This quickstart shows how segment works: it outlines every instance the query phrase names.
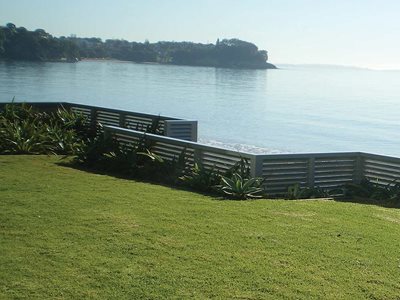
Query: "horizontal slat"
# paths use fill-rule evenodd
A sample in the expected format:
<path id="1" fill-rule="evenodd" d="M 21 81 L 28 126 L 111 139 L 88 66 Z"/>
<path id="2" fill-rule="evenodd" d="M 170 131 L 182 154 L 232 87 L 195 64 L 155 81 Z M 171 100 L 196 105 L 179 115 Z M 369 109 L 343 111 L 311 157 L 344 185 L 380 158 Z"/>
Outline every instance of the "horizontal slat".
<path id="1" fill-rule="evenodd" d="M 387 164 L 378 162 L 374 162 L 366 161 L 365 164 L 365 169 L 376 169 L 383 170 L 391 172 L 400 173 L 400 165 Z"/>
<path id="2" fill-rule="evenodd" d="M 383 176 L 387 176 L 396 177 L 400 179 L 400 172 L 398 171 L 391 171 L 391 170 L 375 168 L 368 167 L 365 169 L 365 173 L 370 173 L 377 174 Z"/>
<path id="3" fill-rule="evenodd" d="M 326 180 L 338 178 L 351 179 L 353 179 L 353 175 L 351 174 L 342 174 L 338 173 L 336 174 L 328 174 L 321 176 L 322 175 L 316 176 L 315 177 L 315 181 L 320 180 Z"/>
<path id="4" fill-rule="evenodd" d="M 268 186 L 288 186 L 298 184 L 302 185 L 306 185 L 306 182 L 303 177 L 298 179 L 267 179 L 264 183 Z"/>
<path id="5" fill-rule="evenodd" d="M 374 180 L 376 180 L 374 179 L 383 180 L 387 182 L 392 182 L 396 180 L 398 181 L 399 179 L 399 177 L 390 175 L 384 175 L 370 172 L 366 172 L 364 176 Z"/>
<path id="6" fill-rule="evenodd" d="M 280 165 L 284 166 L 289 165 L 306 165 L 308 164 L 308 160 L 274 160 L 270 159 L 268 160 L 264 160 L 263 162 L 263 166 L 276 166 Z"/>
<path id="7" fill-rule="evenodd" d="M 315 168 L 315 173 L 316 175 L 320 174 L 331 173 L 346 173 L 350 174 L 354 173 L 354 168 L 344 167 L 346 168 L 339 167 L 341 168 Z"/>

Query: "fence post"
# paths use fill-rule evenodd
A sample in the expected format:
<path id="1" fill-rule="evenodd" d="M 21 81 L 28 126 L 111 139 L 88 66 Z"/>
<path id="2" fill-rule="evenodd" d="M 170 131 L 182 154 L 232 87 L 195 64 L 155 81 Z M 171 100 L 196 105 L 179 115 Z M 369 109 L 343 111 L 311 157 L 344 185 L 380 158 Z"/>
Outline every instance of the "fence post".
<path id="1" fill-rule="evenodd" d="M 126 115 L 122 113 L 120 113 L 119 116 L 119 127 L 125 128 L 126 126 L 125 127 L 126 123 L 125 125 L 126 121 Z"/>
<path id="2" fill-rule="evenodd" d="M 364 176 L 365 163 L 365 159 L 362 153 L 359 153 L 356 158 L 355 164 L 354 175 L 353 181 L 357 184 L 361 182 Z"/>
<path id="3" fill-rule="evenodd" d="M 90 116 L 91 126 L 92 128 L 96 128 L 97 122 L 97 110 L 95 108 L 91 108 L 91 112 Z"/>
<path id="4" fill-rule="evenodd" d="M 193 167 L 195 163 L 198 162 L 202 165 L 204 165 L 203 162 L 203 151 L 200 149 L 194 149 L 193 158 Z"/>
<path id="5" fill-rule="evenodd" d="M 113 136 L 112 132 L 109 128 L 105 126 L 104 128 L 103 135 L 105 139 L 107 139 Z"/>
<path id="6" fill-rule="evenodd" d="M 252 155 L 250 159 L 250 171 L 251 177 L 262 177 L 262 166 L 263 160 L 261 156 L 259 155 Z"/>
<path id="7" fill-rule="evenodd" d="M 308 183 L 308 187 L 313 188 L 315 187 L 315 159 L 314 157 L 310 157 L 308 163 L 308 174 L 307 179 Z"/>
<path id="8" fill-rule="evenodd" d="M 196 121 L 182 120 L 165 120 L 164 123 L 164 136 L 180 139 L 196 142 L 197 142 L 198 134 L 198 122 Z"/>

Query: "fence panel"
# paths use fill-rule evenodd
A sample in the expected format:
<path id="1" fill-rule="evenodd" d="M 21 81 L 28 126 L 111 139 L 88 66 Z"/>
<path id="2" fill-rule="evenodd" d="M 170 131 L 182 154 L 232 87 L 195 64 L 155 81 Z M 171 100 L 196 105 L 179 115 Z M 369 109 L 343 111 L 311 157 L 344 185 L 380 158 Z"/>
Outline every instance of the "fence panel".
<path id="1" fill-rule="evenodd" d="M 112 126 L 104 126 L 105 132 L 112 135 L 125 144 L 136 143 L 141 139 L 145 137 L 147 142 L 151 143 L 153 152 L 166 159 L 173 160 L 177 160 L 181 154 L 185 155 L 185 159 L 189 166 L 193 166 L 195 160 L 200 162 L 205 168 L 212 169 L 224 173 L 242 158 L 248 159 L 249 167 L 252 160 L 255 159 L 255 155 L 232 151 L 226 149 L 209 146 L 189 141 L 151 134 L 141 132 L 133 130 Z"/>
<path id="2" fill-rule="evenodd" d="M 364 173 L 364 177 L 373 182 L 384 185 L 392 183 L 395 181 L 400 182 L 400 158 L 391 157 L 379 155 L 370 154 L 366 153 L 362 153 L 361 155 L 363 159 Z"/>
<path id="3" fill-rule="evenodd" d="M 357 158 L 356 154 L 355 156 L 348 156 L 340 157 L 336 156 L 321 158 L 315 158 L 314 179 L 314 186 L 326 189 L 329 189 L 344 185 L 346 183 L 353 182 L 355 178 Z"/>
<path id="4" fill-rule="evenodd" d="M 194 142 L 197 138 L 197 121 L 186 121 L 165 117 L 71 103 L 36 103 L 29 104 L 43 111 L 51 112 L 62 106 L 84 115 L 94 124 L 98 122 L 102 123 L 106 132 L 112 134 L 122 143 L 130 147 L 144 137 L 152 144 L 155 153 L 166 159 L 172 160 L 177 159 L 183 152 L 189 165 L 193 165 L 195 160 L 199 161 L 204 167 L 217 170 L 224 173 L 242 158 L 247 159 L 253 177 L 263 177 L 265 181 L 264 186 L 270 195 L 284 195 L 290 185 L 298 184 L 302 187 L 318 187 L 326 189 L 334 188 L 349 182 L 360 182 L 361 178 L 366 178 L 376 183 L 386 185 L 400 180 L 400 158 L 356 152 L 338 153 L 292 154 L 254 155 L 201 144 Z M 156 120 L 170 137 L 143 133 Z M 1 110 L 8 103 L 0 103 Z"/>
<path id="5" fill-rule="evenodd" d="M 259 175 L 265 179 L 264 184 L 265 188 L 269 194 L 274 195 L 278 195 L 286 193 L 289 186 L 291 185 L 298 184 L 302 187 L 306 187 L 308 183 L 308 167 L 309 159 L 306 157 L 302 158 L 292 157 L 294 158 L 287 157 L 283 158 L 277 157 L 267 157 L 262 160 L 261 174 Z"/>
<path id="6" fill-rule="evenodd" d="M 94 106 L 74 103 L 62 102 L 26 102 L 28 104 L 42 110 L 40 111 L 52 112 L 61 106 L 70 109 L 75 112 L 79 113 L 88 118 L 92 125 L 95 125 L 97 121 L 103 125 L 118 126 L 123 128 L 127 128 L 139 131 L 146 131 L 153 123 L 157 123 L 160 131 L 164 133 L 165 136 L 192 141 L 197 141 L 197 121 L 183 120 L 164 116 L 147 114 L 108 108 Z M 4 107 L 8 103 L 0 103 L 0 109 Z M 169 122 L 167 129 L 166 122 Z"/>
<path id="7" fill-rule="evenodd" d="M 296 154 L 258 155 L 259 164 L 262 164 L 255 176 L 265 177 L 265 187 L 269 194 L 274 195 L 280 195 L 285 194 L 291 185 L 298 184 L 303 188 L 307 187 L 316 188 L 331 189 L 342 185 L 346 183 L 355 181 L 357 168 L 357 159 L 359 153 L 318 153 L 314 154 Z"/>
<path id="8" fill-rule="evenodd" d="M 191 141 L 197 142 L 197 125 L 198 127 L 197 121 L 169 120 L 165 120 L 165 136 Z"/>

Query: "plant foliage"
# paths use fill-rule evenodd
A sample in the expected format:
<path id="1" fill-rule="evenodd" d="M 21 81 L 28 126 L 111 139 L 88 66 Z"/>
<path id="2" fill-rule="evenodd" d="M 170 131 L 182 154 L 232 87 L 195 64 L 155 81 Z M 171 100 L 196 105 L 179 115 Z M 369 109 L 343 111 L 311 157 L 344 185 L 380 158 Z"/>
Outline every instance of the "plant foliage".
<path id="1" fill-rule="evenodd" d="M 12 103 L 5 105 L 4 111 L 0 111 L 0 154 L 75 154 L 83 144 L 90 133 L 86 120 L 82 115 L 69 111 L 62 107 L 53 113 L 39 112 L 27 103 L 19 104 Z"/>
<path id="2" fill-rule="evenodd" d="M 263 179 L 261 178 L 243 178 L 239 173 L 234 173 L 231 177 L 223 176 L 221 178 L 221 183 L 217 188 L 230 198 L 242 200 L 256 198 L 261 198 L 264 191 L 262 187 Z"/>
<path id="3" fill-rule="evenodd" d="M 221 176 L 219 171 L 214 168 L 205 168 L 203 164 L 199 161 L 196 161 L 193 166 L 187 173 L 180 177 L 181 182 L 185 185 L 197 191 L 209 193 L 215 191 L 215 187 L 219 185 L 221 181 Z"/>
<path id="4" fill-rule="evenodd" d="M 378 182 L 380 181 L 373 182 L 365 178 L 358 184 L 349 183 L 344 186 L 345 195 L 348 197 L 358 197 L 380 201 L 389 201 L 400 205 L 400 182 L 394 180 L 390 183 L 385 185 Z"/>
<path id="5" fill-rule="evenodd" d="M 301 187 L 301 185 L 297 183 L 291 186 L 289 186 L 287 191 L 286 198 L 290 200 L 300 199 L 317 198 L 322 198 L 329 197 L 330 193 L 327 191 L 319 187 L 312 188 L 310 187 Z"/>

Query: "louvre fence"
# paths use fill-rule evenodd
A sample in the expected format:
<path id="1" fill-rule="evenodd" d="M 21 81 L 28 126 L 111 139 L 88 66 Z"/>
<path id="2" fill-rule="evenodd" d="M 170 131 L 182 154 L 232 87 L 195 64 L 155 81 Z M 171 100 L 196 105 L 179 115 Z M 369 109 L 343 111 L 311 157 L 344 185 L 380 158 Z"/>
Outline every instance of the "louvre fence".
<path id="1" fill-rule="evenodd" d="M 104 125 L 118 126 L 139 131 L 144 131 L 155 122 L 158 122 L 160 131 L 164 132 L 166 136 L 192 141 L 197 141 L 197 121 L 192 121 L 156 115 L 147 114 L 115 109 L 65 102 L 29 102 L 28 104 L 42 111 L 51 112 L 56 111 L 60 106 L 83 115 L 94 125 L 98 122 Z M 0 109 L 4 108 L 7 103 L 0 103 Z"/>
<path id="2" fill-rule="evenodd" d="M 264 187 L 269 195 L 281 195 L 286 193 L 289 186 L 298 184 L 302 187 L 332 189 L 342 186 L 347 183 L 358 183 L 365 177 L 374 182 L 382 184 L 391 184 L 393 180 L 400 179 L 400 158 L 389 157 L 358 152 L 304 154 L 283 154 L 261 155 L 239 152 L 193 142 L 177 139 L 111 126 L 105 126 L 106 133 L 112 135 L 122 143 L 131 144 L 137 142 L 144 137 L 152 143 L 154 152 L 165 159 L 173 160 L 184 154 L 187 162 L 193 165 L 195 160 L 200 162 L 204 166 L 224 173 L 243 157 L 248 161 L 252 177 L 264 177 Z"/>
<path id="3" fill-rule="evenodd" d="M 264 177 L 264 187 L 269 195 L 281 195 L 286 193 L 289 186 L 298 184 L 302 187 L 332 189 L 348 183 L 359 183 L 364 177 L 375 183 L 386 185 L 400 179 L 400 158 L 358 152 L 296 154 L 274 154 L 258 155 L 244 152 L 234 151 L 212 146 L 197 143 L 197 121 L 189 121 L 165 117 L 71 103 L 33 103 L 33 105 L 45 111 L 54 110 L 61 105 L 74 111 L 79 112 L 88 117 L 91 122 L 99 122 L 103 124 L 105 133 L 113 136 L 121 142 L 130 145 L 137 142 L 144 137 L 151 142 L 153 151 L 165 159 L 171 160 L 176 159 L 181 155 L 185 155 L 185 160 L 189 165 L 193 165 L 195 161 L 199 161 L 204 167 L 224 172 L 231 168 L 234 164 L 243 158 L 247 159 L 252 177 Z M 164 136 L 144 132 L 155 120 L 159 120 Z M 4 104 L 0 104 L 1 109 Z"/>

